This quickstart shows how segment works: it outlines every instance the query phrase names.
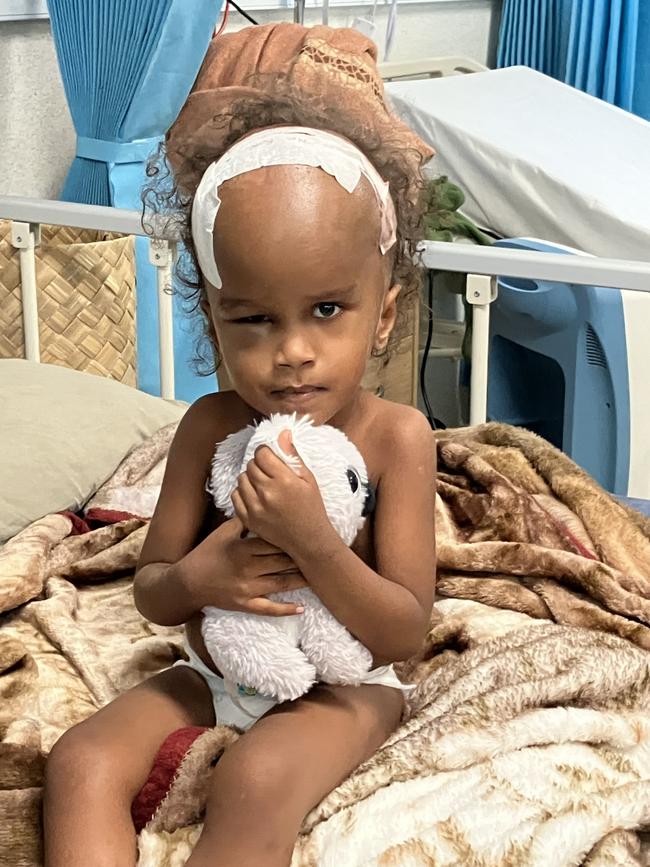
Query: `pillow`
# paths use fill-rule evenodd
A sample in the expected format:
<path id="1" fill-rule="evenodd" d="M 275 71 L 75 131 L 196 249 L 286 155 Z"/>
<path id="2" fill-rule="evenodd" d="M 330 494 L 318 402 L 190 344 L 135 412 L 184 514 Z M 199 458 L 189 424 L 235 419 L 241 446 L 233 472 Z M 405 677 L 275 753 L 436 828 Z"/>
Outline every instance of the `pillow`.
<path id="1" fill-rule="evenodd" d="M 0 359 L 0 544 L 45 514 L 67 509 L 78 510 L 115 470 L 129 450 L 162 427 L 182 417 L 187 405 L 146 394 L 116 381 L 58 366 L 17 359 Z"/>

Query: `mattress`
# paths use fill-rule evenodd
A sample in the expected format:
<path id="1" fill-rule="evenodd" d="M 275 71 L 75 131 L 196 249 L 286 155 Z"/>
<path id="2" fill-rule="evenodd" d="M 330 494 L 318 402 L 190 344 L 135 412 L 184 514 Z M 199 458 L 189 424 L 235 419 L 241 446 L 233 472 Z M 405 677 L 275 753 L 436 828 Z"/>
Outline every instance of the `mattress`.
<path id="1" fill-rule="evenodd" d="M 650 153 L 650 123 L 524 66 L 435 79 L 387 83 L 386 89 L 395 111 L 438 151 L 432 167 L 436 174 L 446 174 L 466 192 L 465 212 L 472 220 L 504 237 L 531 236 L 571 246 L 599 256 L 648 261 L 650 257 L 650 173 L 647 160 Z"/>
<path id="2" fill-rule="evenodd" d="M 650 517 L 650 500 L 631 498 L 625 498 L 621 497 L 620 500 L 627 505 Z"/>

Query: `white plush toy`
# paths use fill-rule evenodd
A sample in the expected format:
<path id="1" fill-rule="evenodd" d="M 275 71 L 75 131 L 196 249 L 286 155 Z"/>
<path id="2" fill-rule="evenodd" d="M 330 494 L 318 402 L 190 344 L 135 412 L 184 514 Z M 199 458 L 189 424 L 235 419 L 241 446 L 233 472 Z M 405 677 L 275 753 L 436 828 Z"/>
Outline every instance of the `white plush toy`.
<path id="1" fill-rule="evenodd" d="M 301 615 L 275 617 L 228 611 L 210 606 L 203 609 L 202 633 L 208 651 L 224 678 L 281 701 L 292 700 L 304 694 L 317 681 L 333 684 L 357 684 L 372 667 L 372 655 L 327 609 L 309 588 L 271 594 L 268 599 L 301 604 L 305 609 Z M 290 429 L 296 453 L 316 478 L 328 518 L 345 543 L 351 545 L 364 522 L 370 497 L 366 467 L 358 450 L 340 430 L 327 425 L 315 426 L 309 418 L 275 414 L 268 419 L 231 435 L 218 445 L 212 463 L 210 489 L 216 506 L 229 517 L 234 515 L 231 499 L 238 478 L 260 445 L 266 444 L 294 470 L 298 459 L 285 453 L 278 444 L 279 433 Z"/>

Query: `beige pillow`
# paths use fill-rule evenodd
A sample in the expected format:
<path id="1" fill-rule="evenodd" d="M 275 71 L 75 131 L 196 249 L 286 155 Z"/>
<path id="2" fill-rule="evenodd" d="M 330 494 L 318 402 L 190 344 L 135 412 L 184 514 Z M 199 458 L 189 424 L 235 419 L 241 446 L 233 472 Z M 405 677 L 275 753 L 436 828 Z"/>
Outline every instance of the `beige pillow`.
<path id="1" fill-rule="evenodd" d="M 128 451 L 163 426 L 180 419 L 187 405 L 152 396 L 112 380 L 58 366 L 15 359 L 0 360 L 0 544 L 40 517 L 53 512 L 81 507 L 115 470 Z"/>

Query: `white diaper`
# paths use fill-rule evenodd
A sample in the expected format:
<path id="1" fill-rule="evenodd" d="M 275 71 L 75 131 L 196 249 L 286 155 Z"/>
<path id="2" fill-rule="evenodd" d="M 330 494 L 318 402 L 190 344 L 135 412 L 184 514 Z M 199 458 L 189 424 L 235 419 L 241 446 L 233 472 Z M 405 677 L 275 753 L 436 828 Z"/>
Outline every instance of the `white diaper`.
<path id="1" fill-rule="evenodd" d="M 209 669 L 185 640 L 184 648 L 189 660 L 178 660 L 173 667 L 187 666 L 198 672 L 204 678 L 211 692 L 215 714 L 216 724 L 231 725 L 247 731 L 257 720 L 278 703 L 275 699 L 259 694 L 252 688 L 226 680 Z M 415 688 L 414 685 L 403 684 L 397 676 L 391 664 L 373 669 L 363 678 L 362 683 L 388 686 L 407 692 Z"/>

